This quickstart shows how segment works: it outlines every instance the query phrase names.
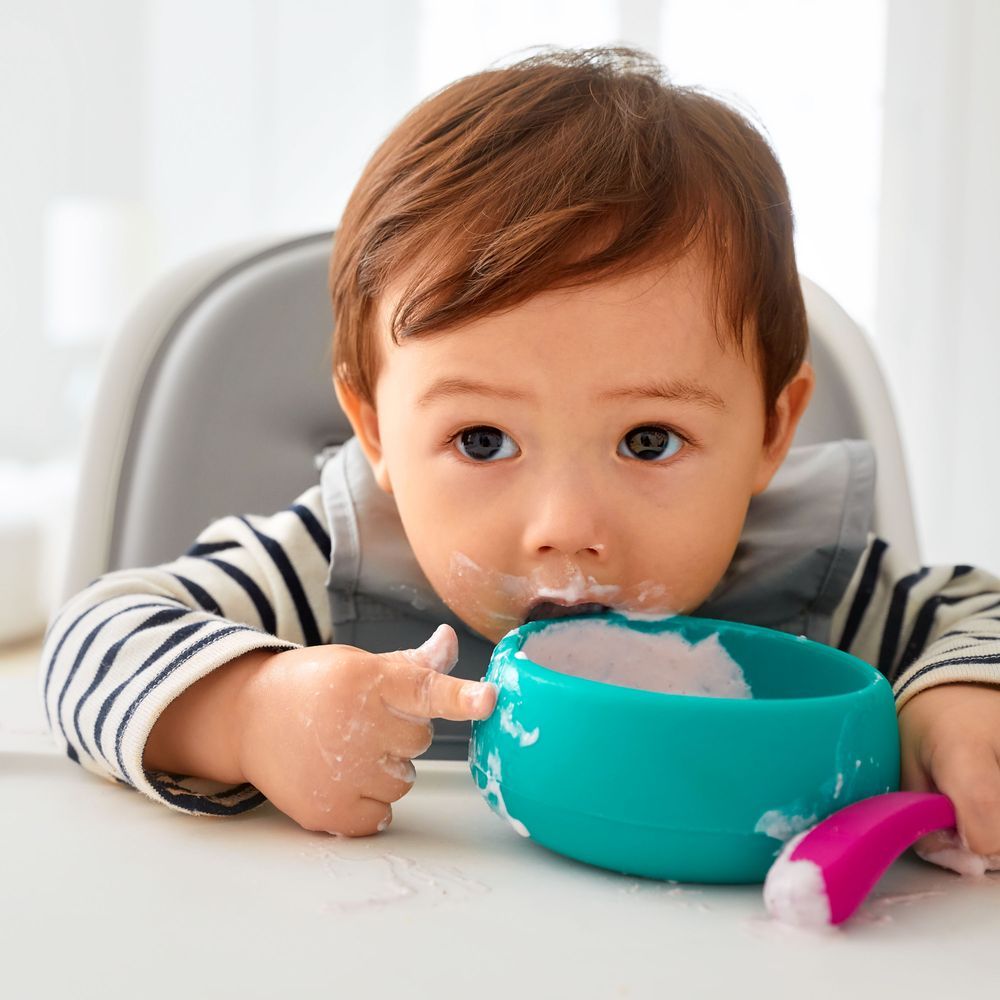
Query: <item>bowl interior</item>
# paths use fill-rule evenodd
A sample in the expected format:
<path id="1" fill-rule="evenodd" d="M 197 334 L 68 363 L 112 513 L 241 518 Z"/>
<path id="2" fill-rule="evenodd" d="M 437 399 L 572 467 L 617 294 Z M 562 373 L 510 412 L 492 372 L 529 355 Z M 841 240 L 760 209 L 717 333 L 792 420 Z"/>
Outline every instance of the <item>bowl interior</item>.
<path id="1" fill-rule="evenodd" d="M 554 683 L 571 684 L 603 682 L 574 676 L 571 667 L 550 653 L 547 663 L 531 658 L 532 637 L 578 626 L 621 631 L 621 643 L 627 645 L 635 635 L 655 636 L 664 633 L 674 633 L 693 645 L 717 637 L 719 643 L 740 668 L 755 701 L 831 697 L 861 691 L 872 684 L 872 668 L 854 656 L 804 637 L 739 623 L 677 615 L 666 618 L 633 617 L 610 611 L 603 615 L 575 616 L 528 623 L 508 634 L 494 653 L 495 660 L 514 655 L 521 666 L 528 662 L 563 679 L 550 678 Z M 652 697 L 662 697 L 662 692 L 646 691 Z M 698 697 L 692 690 L 685 698 Z M 613 678 L 607 682 L 617 687 Z"/>

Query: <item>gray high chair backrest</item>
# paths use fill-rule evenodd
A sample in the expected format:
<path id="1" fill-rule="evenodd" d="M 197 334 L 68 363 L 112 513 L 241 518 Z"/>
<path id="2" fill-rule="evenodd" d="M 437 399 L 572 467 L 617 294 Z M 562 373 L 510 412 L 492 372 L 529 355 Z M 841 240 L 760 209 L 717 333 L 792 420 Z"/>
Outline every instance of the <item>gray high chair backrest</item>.
<path id="1" fill-rule="evenodd" d="M 334 233 L 324 232 L 290 239 L 269 239 L 228 247 L 198 258 L 163 277 L 141 302 L 108 348 L 86 438 L 62 597 L 67 599 L 101 574 L 119 568 L 151 565 L 176 559 L 210 521 L 232 513 L 273 514 L 318 480 L 314 459 L 326 445 L 344 442 L 352 433 L 331 385 L 331 338 L 333 325 L 326 273 Z M 874 445 L 878 464 L 875 530 L 919 564 L 919 554 L 901 444 L 887 388 L 865 334 L 828 294 L 803 276 L 817 388 L 795 439 L 800 444 L 843 438 L 866 438 Z"/>

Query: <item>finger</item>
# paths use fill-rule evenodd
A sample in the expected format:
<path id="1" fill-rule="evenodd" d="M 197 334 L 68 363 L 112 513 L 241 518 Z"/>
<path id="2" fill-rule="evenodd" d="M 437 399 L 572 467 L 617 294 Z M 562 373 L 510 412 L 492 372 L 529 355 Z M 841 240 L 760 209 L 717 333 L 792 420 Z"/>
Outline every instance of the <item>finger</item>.
<path id="1" fill-rule="evenodd" d="M 367 797 L 359 797 L 347 807 L 331 814 L 322 827 L 328 833 L 351 837 L 370 836 L 386 828 L 392 820 L 392 808 L 386 802 Z M 312 829 L 321 829 L 317 826 Z"/>
<path id="2" fill-rule="evenodd" d="M 934 792 L 938 791 L 934 784 L 923 763 L 919 760 L 915 749 L 903 742 L 900 755 L 900 789 L 904 791 L 925 792 Z"/>
<path id="3" fill-rule="evenodd" d="M 391 658 L 401 658 L 444 674 L 449 674 L 458 661 L 458 639 L 454 629 L 446 623 L 442 623 L 422 645 L 413 649 L 384 654 Z"/>
<path id="4" fill-rule="evenodd" d="M 424 719 L 418 724 L 404 723 L 399 730 L 391 732 L 387 737 L 385 745 L 389 753 L 396 757 L 412 759 L 421 755 L 427 751 L 432 744 L 434 735 L 433 723 L 428 719 Z"/>
<path id="5" fill-rule="evenodd" d="M 904 739 L 900 747 L 899 770 L 899 789 L 904 792 L 937 792 L 938 790 L 918 756 L 918 750 L 913 741 Z M 958 842 L 958 835 L 955 830 L 936 830 L 917 840 L 912 846 L 915 852 L 926 861 L 935 861 L 930 855 L 938 855 L 942 852 L 954 849 Z"/>
<path id="6" fill-rule="evenodd" d="M 932 793 L 938 791 L 918 756 L 918 749 L 913 740 L 905 739 L 906 735 L 903 731 L 901 740 L 900 767 L 900 790 L 925 793 Z M 924 857 L 930 853 L 940 851 L 951 845 L 944 831 L 935 831 L 915 841 L 911 848 L 920 856 Z"/>
<path id="7" fill-rule="evenodd" d="M 914 852 L 924 860 L 941 867 L 961 873 L 974 873 L 982 865 L 976 866 L 976 857 L 963 847 L 954 828 L 944 830 L 938 830 L 920 839 L 912 845 Z"/>
<path id="8" fill-rule="evenodd" d="M 959 836 L 965 846 L 975 854 L 986 855 L 1000 854 L 1000 766 L 992 744 L 985 740 L 973 740 L 937 747 L 932 766 L 932 776 L 936 786 L 954 802 L 957 816 Z"/>
<path id="9" fill-rule="evenodd" d="M 381 745 L 379 749 L 399 758 L 411 758 L 419 756 L 429 748 L 432 742 L 434 733 L 433 724 L 428 717 L 421 717 L 398 712 L 388 705 L 384 705 L 385 715 L 375 720 Z"/>
<path id="10" fill-rule="evenodd" d="M 387 804 L 399 800 L 415 786 L 416 770 L 411 760 L 387 754 L 373 763 L 363 785 L 362 792 L 364 796 Z"/>
<path id="11" fill-rule="evenodd" d="M 380 692 L 385 705 L 400 712 L 425 718 L 441 718 L 458 721 L 486 718 L 496 705 L 497 687 L 490 682 L 469 681 L 442 674 L 405 660 L 395 660 L 380 681 Z"/>
<path id="12" fill-rule="evenodd" d="M 411 760 L 407 758 L 402 758 L 388 753 L 379 763 L 386 774 L 408 786 L 412 786 L 416 777 L 416 770 Z"/>

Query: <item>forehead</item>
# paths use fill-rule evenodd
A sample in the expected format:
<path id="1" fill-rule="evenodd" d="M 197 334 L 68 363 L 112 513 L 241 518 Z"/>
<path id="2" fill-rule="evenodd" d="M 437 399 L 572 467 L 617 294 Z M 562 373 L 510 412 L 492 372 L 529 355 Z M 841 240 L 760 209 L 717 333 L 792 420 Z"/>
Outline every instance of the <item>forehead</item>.
<path id="1" fill-rule="evenodd" d="M 711 271 L 698 256 L 691 254 L 670 265 L 658 265 L 637 273 L 591 281 L 576 287 L 545 290 L 514 306 L 435 332 L 425 332 L 393 344 L 388 323 L 401 294 L 402 283 L 392 286 L 379 302 L 378 319 L 381 359 L 380 371 L 398 392 L 403 382 L 409 391 L 445 376 L 478 375 L 479 379 L 545 384 L 548 391 L 554 378 L 590 393 L 611 380 L 629 379 L 634 382 L 637 375 L 676 379 L 682 377 L 731 389 L 755 375 L 751 337 L 745 337 L 746 357 L 741 357 L 728 334 L 717 332 L 712 299 Z"/>

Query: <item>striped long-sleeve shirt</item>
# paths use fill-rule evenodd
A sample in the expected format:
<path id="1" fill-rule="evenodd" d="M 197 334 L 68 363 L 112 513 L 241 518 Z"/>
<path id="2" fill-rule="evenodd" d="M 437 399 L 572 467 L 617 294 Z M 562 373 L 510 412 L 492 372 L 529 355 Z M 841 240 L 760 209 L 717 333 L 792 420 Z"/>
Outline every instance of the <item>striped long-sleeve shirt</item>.
<path id="1" fill-rule="evenodd" d="M 260 804 L 264 797 L 250 785 L 222 787 L 142 768 L 144 741 L 159 715 L 183 690 L 216 668 L 253 649 L 290 649 L 333 641 L 326 582 L 332 546 L 319 484 L 274 516 L 226 516 L 209 525 L 180 559 L 153 567 L 115 571 L 102 576 L 67 602 L 50 623 L 43 646 L 41 682 L 45 708 L 53 734 L 70 757 L 95 774 L 133 786 L 173 808 L 201 814 L 234 814 Z M 1000 579 L 983 570 L 964 565 L 915 568 L 902 565 L 883 539 L 870 535 L 851 580 L 833 616 L 830 643 L 867 661 L 891 681 L 898 709 L 924 687 L 960 680 L 1000 683 Z"/>

